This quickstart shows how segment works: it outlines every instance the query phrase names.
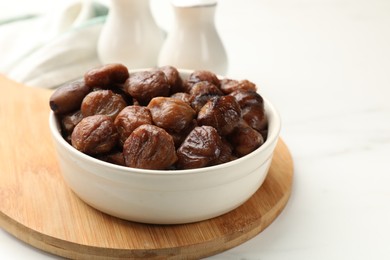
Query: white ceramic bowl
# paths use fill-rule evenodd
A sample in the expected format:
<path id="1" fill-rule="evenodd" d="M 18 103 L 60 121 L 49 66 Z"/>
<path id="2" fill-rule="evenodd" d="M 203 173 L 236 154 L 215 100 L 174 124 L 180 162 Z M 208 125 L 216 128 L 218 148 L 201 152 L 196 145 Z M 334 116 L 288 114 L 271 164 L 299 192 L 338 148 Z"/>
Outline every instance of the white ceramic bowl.
<path id="1" fill-rule="evenodd" d="M 59 123 L 51 111 L 49 122 L 62 174 L 67 184 L 84 202 L 105 213 L 127 220 L 146 223 L 163 224 L 174 224 L 194 222 L 209 219 L 226 213 L 240 206 L 252 196 L 262 184 L 268 172 L 279 135 L 281 124 L 279 115 L 275 108 L 268 100 L 264 98 L 265 108 L 269 121 L 268 137 L 263 145 L 248 155 L 224 164 L 203 168 L 187 170 L 148 170 L 132 168 L 111 164 L 94 158 L 80 152 L 67 143 L 61 135 Z M 187 77 L 189 72 L 181 72 L 183 77 Z"/>

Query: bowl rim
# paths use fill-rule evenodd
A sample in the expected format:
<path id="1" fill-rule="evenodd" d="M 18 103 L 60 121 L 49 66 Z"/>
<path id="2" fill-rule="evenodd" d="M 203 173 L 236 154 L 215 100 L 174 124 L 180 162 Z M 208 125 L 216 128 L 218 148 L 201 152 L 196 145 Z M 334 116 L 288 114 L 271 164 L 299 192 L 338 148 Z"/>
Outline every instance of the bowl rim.
<path id="1" fill-rule="evenodd" d="M 266 150 L 276 142 L 279 137 L 281 129 L 281 121 L 280 114 L 272 103 L 267 99 L 263 97 L 267 116 L 272 115 L 273 131 L 269 131 L 266 141 L 258 148 L 252 152 L 242 157 L 236 159 L 232 161 L 216 165 L 199 168 L 179 170 L 156 170 L 135 168 L 131 167 L 118 165 L 95 158 L 79 151 L 66 141 L 61 134 L 60 124 L 56 116 L 53 111 L 50 111 L 49 120 L 49 125 L 50 131 L 56 143 L 65 149 L 74 156 L 77 156 L 89 163 L 93 163 L 102 167 L 108 168 L 117 172 L 121 172 L 129 174 L 134 173 L 139 173 L 149 175 L 167 175 L 172 176 L 197 174 L 227 168 L 239 164 L 243 161 L 247 160 Z"/>

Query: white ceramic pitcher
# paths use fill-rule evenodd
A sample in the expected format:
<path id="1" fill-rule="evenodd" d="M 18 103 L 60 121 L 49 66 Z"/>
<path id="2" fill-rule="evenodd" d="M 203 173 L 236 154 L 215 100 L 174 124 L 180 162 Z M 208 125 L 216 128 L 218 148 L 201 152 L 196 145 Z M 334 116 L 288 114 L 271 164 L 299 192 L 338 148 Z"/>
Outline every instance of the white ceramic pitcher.
<path id="1" fill-rule="evenodd" d="M 110 63 L 121 63 L 125 65 L 130 69 L 152 67 L 157 65 L 158 55 L 164 40 L 164 36 L 163 32 L 157 25 L 151 12 L 149 0 L 111 0 L 109 13 L 106 22 L 103 27 L 99 39 L 97 48 L 99 59 L 103 64 Z"/>
<path id="2" fill-rule="evenodd" d="M 183 69 L 206 69 L 218 74 L 223 75 L 226 73 L 228 64 L 227 55 L 220 37 L 216 29 L 214 20 L 217 4 L 217 0 L 171 0 L 174 13 L 174 22 L 173 27 L 165 41 L 159 55 L 158 66 L 171 65 Z"/>

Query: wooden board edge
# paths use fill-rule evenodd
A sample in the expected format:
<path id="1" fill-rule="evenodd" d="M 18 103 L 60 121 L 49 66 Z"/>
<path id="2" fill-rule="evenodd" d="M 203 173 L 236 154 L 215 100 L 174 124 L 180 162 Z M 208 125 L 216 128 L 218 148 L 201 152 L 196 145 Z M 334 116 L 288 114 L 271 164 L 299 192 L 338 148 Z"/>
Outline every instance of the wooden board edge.
<path id="1" fill-rule="evenodd" d="M 272 223 L 280 214 L 286 206 L 291 194 L 291 189 L 288 190 L 267 214 L 241 231 L 238 235 L 230 236 L 230 239 L 217 239 L 211 243 L 208 241 L 195 245 L 184 246 L 180 248 L 167 248 L 151 250 L 149 254 L 145 256 L 145 250 L 141 249 L 129 249 L 103 248 L 86 245 L 82 245 L 42 234 L 23 225 L 0 211 L 0 227 L 18 239 L 40 250 L 62 257 L 74 259 L 94 259 L 98 260 L 102 259 L 145 259 L 146 256 L 149 259 L 181 259 L 184 257 L 187 259 L 197 259 L 214 255 L 225 251 L 235 247 L 249 240 L 260 233 Z M 291 154 L 283 140 L 279 138 L 277 146 L 281 146 L 281 149 L 286 151 L 287 158 L 291 165 L 290 175 L 292 185 L 294 170 L 293 160 Z"/>

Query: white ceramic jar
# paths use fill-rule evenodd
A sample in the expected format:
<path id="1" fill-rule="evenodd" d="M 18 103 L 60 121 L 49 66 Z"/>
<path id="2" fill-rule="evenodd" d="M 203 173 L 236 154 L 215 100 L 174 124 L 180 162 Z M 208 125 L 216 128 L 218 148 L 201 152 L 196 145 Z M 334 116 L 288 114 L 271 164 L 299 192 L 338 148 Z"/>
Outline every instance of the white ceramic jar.
<path id="1" fill-rule="evenodd" d="M 111 0 L 109 13 L 105 24 L 102 29 L 97 48 L 99 59 L 103 64 L 110 63 L 122 63 L 130 69 L 135 68 L 143 68 L 156 66 L 159 52 L 164 40 L 164 33 L 157 25 L 151 12 L 149 0 Z"/>
<path id="2" fill-rule="evenodd" d="M 210 70 L 219 75 L 225 75 L 227 71 L 228 63 L 227 55 L 221 39 L 216 29 L 214 20 L 217 4 L 217 0 L 171 0 L 174 14 L 174 22 L 173 27 L 164 43 L 159 55 L 158 66 L 171 65 L 183 69 L 190 69 L 194 70 L 201 69 L 205 69 Z"/>

